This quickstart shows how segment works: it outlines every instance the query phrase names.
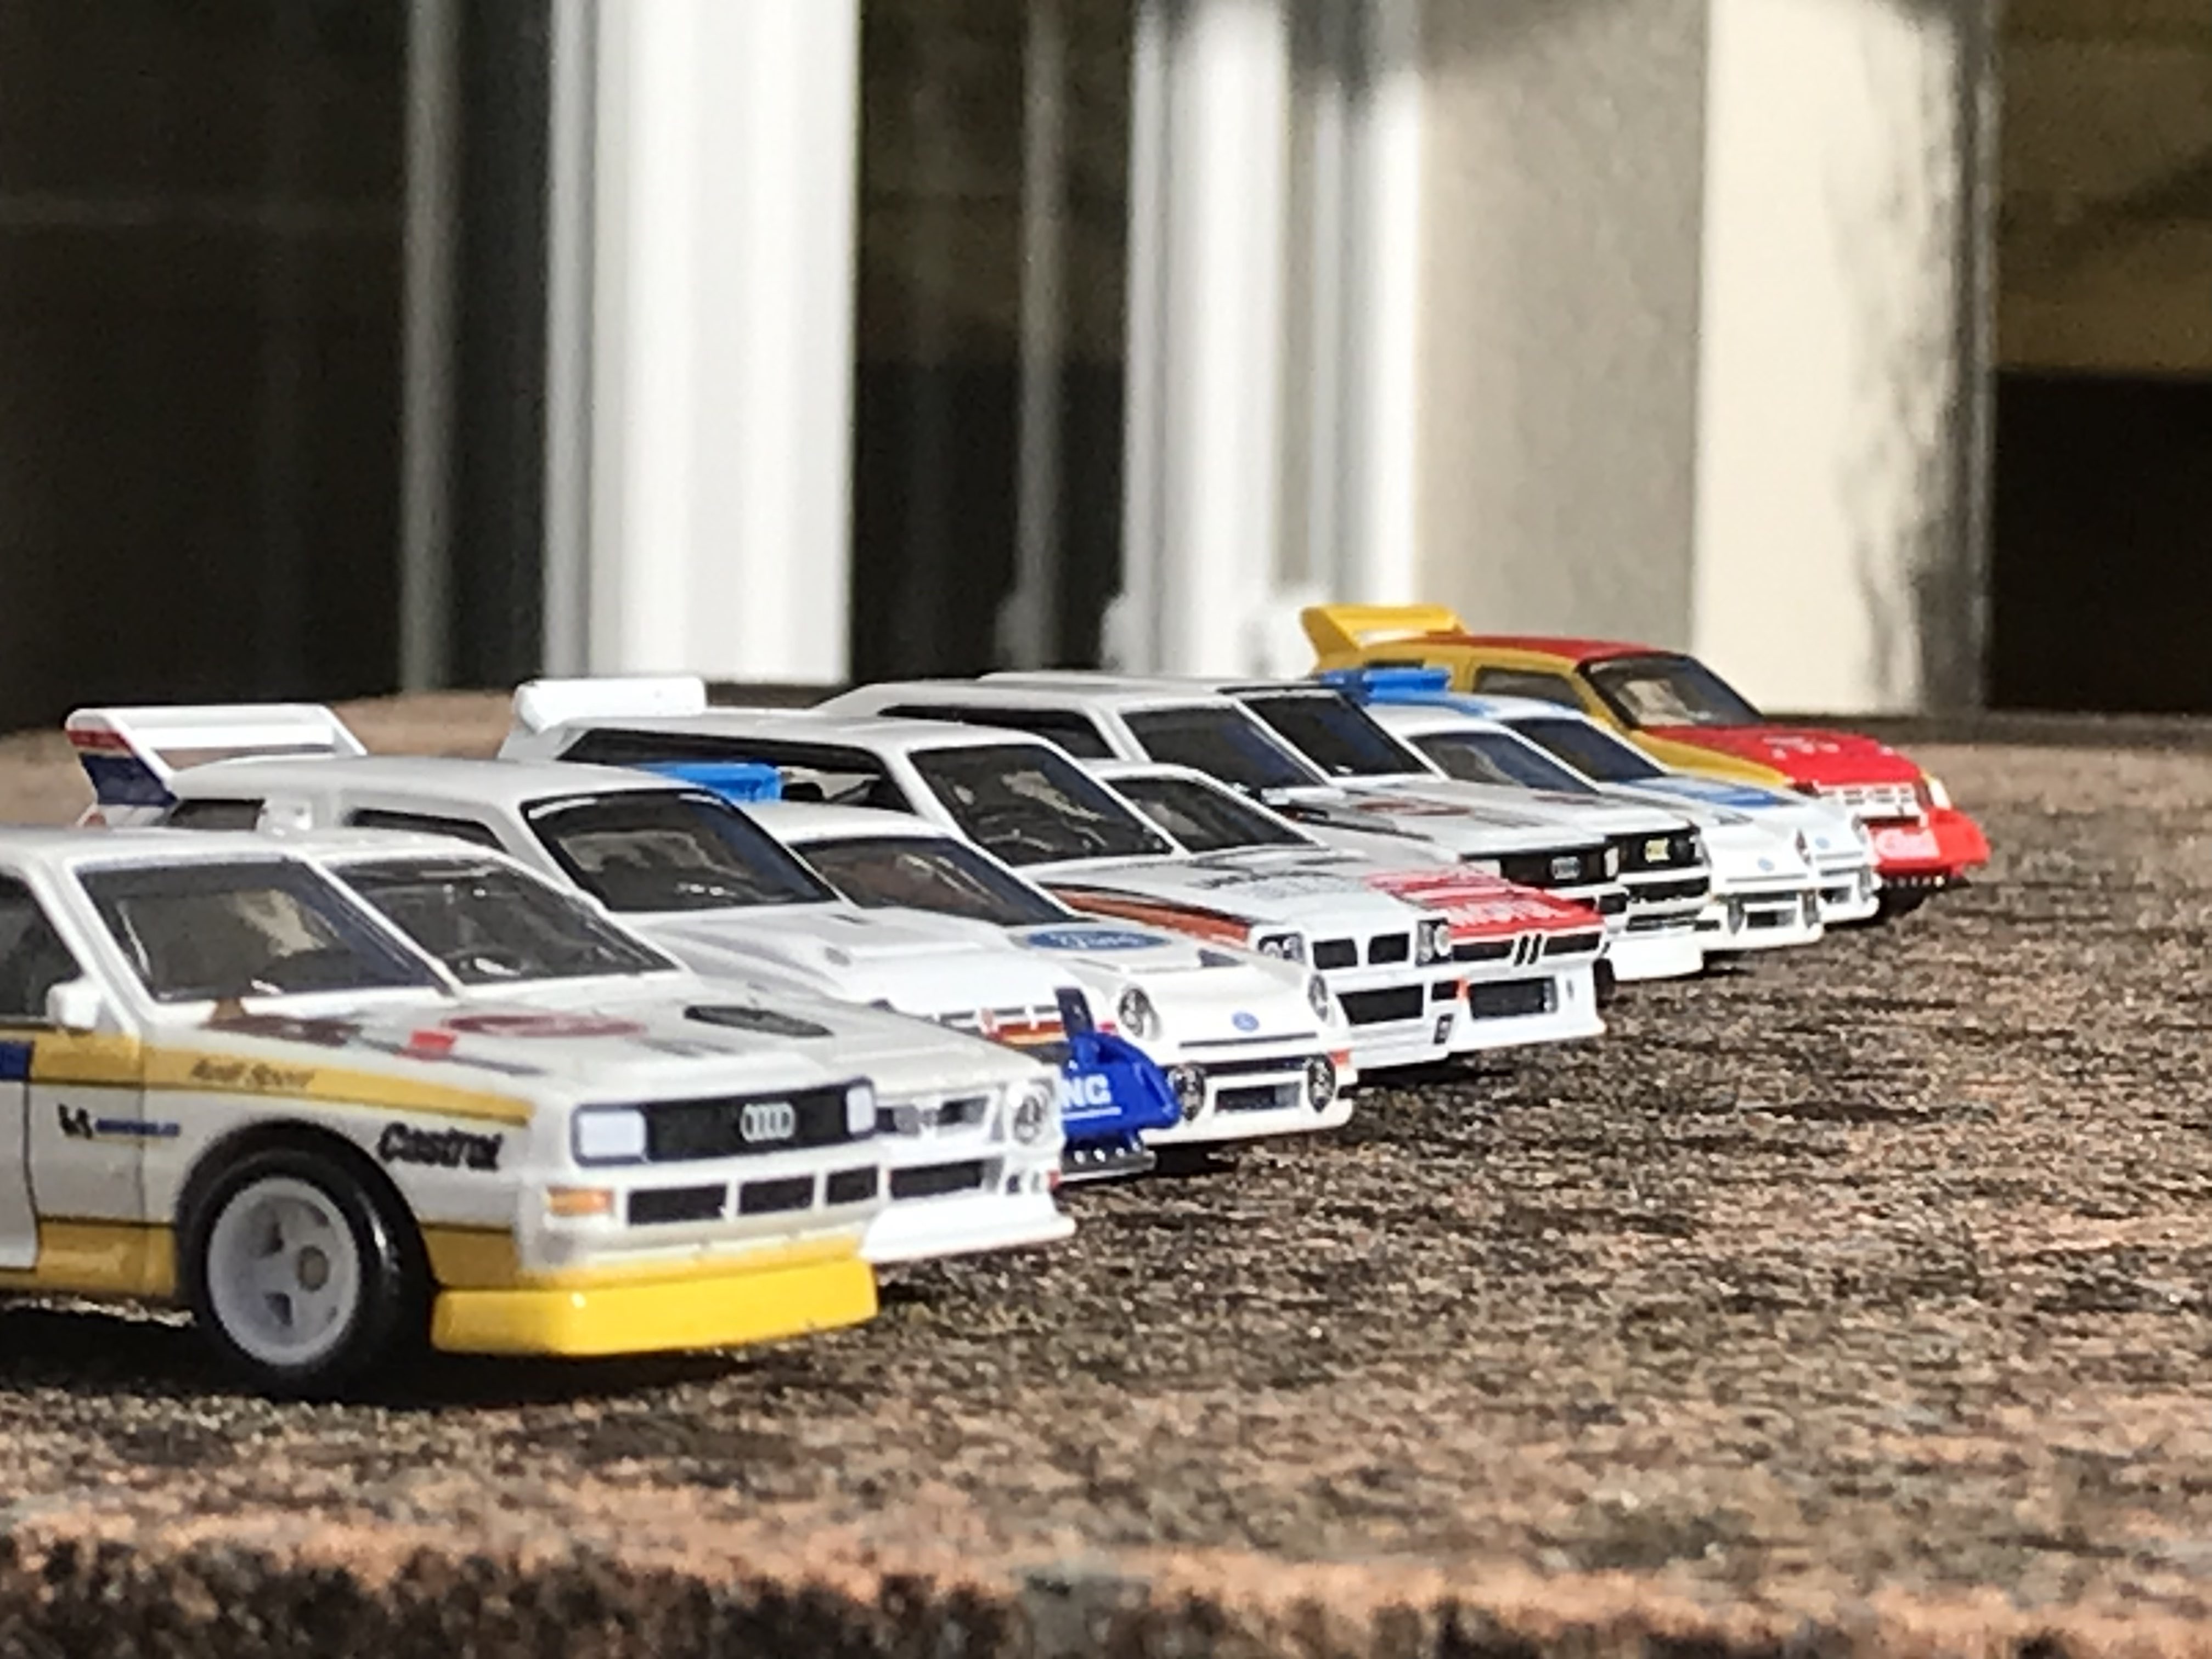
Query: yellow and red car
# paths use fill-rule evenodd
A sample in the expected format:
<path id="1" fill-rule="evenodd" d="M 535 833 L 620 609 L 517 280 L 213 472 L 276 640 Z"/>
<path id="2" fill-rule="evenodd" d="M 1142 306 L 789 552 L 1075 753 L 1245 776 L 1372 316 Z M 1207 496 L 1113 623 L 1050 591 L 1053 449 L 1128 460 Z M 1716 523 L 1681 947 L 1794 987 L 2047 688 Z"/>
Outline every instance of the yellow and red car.
<path id="1" fill-rule="evenodd" d="M 1305 609 L 1301 618 L 1322 670 L 1389 665 L 1446 669 L 1454 690 L 1490 696 L 1535 698 L 1572 708 L 1616 730 L 1667 768 L 1834 800 L 1858 816 L 1873 836 L 1887 914 L 1902 914 L 1988 862 L 1989 843 L 1974 819 L 1954 807 L 1942 783 L 1899 751 L 1863 735 L 1773 723 L 1705 665 L 1686 653 L 1639 645 L 1577 638 L 1474 634 L 1450 609 L 1437 606 L 1322 605 Z"/>

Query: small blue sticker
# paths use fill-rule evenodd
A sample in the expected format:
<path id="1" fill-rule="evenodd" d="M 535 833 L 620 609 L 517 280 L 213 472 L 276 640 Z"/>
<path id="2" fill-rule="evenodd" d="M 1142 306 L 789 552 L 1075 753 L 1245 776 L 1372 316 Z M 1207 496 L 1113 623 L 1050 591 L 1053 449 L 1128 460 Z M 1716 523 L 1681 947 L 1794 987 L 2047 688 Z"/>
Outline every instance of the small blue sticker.
<path id="1" fill-rule="evenodd" d="M 1237 1030 L 1248 1033 L 1258 1030 L 1261 1025 L 1261 1019 L 1247 1012 L 1238 1012 L 1232 1015 L 1232 1024 Z"/>
<path id="2" fill-rule="evenodd" d="M 1085 930 L 1071 929 L 1047 929 L 1023 935 L 1023 941 L 1033 948 L 1052 951 L 1111 951 L 1158 949 L 1168 942 L 1161 936 L 1109 929 Z"/>
<path id="3" fill-rule="evenodd" d="M 31 1076 L 33 1048 L 30 1043 L 14 1042 L 0 1042 L 0 1082 L 27 1081 Z"/>

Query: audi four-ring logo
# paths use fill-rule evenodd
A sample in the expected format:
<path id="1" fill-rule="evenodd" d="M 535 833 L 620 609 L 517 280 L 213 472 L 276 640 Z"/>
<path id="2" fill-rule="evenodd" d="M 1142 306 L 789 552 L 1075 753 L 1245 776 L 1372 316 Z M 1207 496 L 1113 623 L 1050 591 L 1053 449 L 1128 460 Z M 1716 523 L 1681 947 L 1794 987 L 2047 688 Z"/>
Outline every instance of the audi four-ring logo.
<path id="1" fill-rule="evenodd" d="M 797 1118 L 795 1109 L 787 1102 L 748 1103 L 742 1108 L 739 1127 L 741 1138 L 748 1143 L 787 1140 L 796 1133 Z"/>

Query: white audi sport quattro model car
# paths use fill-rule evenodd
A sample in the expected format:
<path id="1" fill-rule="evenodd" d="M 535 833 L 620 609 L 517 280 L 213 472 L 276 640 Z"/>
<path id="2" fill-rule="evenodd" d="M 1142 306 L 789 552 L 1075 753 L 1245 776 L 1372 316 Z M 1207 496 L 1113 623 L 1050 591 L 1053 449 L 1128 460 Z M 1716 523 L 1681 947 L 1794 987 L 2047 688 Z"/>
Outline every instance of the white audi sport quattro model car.
<path id="1" fill-rule="evenodd" d="M 994 675 L 975 682 L 921 682 L 863 687 L 821 704 L 823 712 L 872 712 L 1045 733 L 1065 730 L 1082 756 L 1186 765 L 1253 796 L 1334 845 L 1374 853 L 1378 833 L 1426 839 L 1454 858 L 1514 882 L 1589 903 L 1607 918 L 1609 975 L 1626 981 L 1695 974 L 1704 964 L 1693 921 L 1708 893 L 1709 871 L 1698 841 L 1680 817 L 1630 807 L 1571 812 L 1503 791 L 1478 792 L 1456 784 L 1396 744 L 1337 694 L 1309 685 L 1278 689 L 1283 696 L 1248 700 L 1226 684 L 1069 672 Z M 1363 747 L 1366 773 L 1350 771 L 1310 727 L 1315 724 Z M 1644 869 L 1653 844 L 1667 852 L 1665 864 Z M 1289 702 L 1309 695 L 1326 702 L 1310 709 Z"/>
<path id="2" fill-rule="evenodd" d="M 975 842 L 1075 908 L 1310 965 L 1314 940 L 1349 942 L 1355 960 L 1321 974 L 1350 1027 L 1352 1064 L 1358 1072 L 1431 1064 L 1452 1054 L 1461 994 L 1447 925 L 1352 878 L 1296 872 L 1255 872 L 1183 856 L 1135 811 L 1048 742 L 934 721 L 842 720 L 806 711 L 708 708 L 699 681 L 542 682 L 517 694 L 518 721 L 505 753 L 602 756 L 610 764 L 665 764 L 747 759 L 777 767 L 787 796 L 921 815 Z"/>
<path id="3" fill-rule="evenodd" d="M 336 1391 L 428 1344 L 454 1352 L 590 1356 L 736 1346 L 852 1324 L 873 1314 L 874 1281 L 860 1246 L 885 1200 L 876 1094 L 864 1071 L 836 1050 L 714 1017 L 730 1000 L 610 926 L 573 916 L 541 935 L 537 906 L 504 916 L 457 892 L 485 925 L 602 988 L 610 969 L 653 963 L 630 995 L 592 994 L 586 1008 L 465 983 L 307 857 L 258 836 L 0 830 L 0 1291 L 180 1304 L 232 1364 L 270 1392 Z M 413 843 L 408 857 L 451 856 L 455 849 Z"/>
<path id="4" fill-rule="evenodd" d="M 1111 1023 L 1164 1069 L 1181 1109 L 1182 1122 L 1146 1135 L 1154 1144 L 1334 1126 L 1351 1110 L 1339 1097 L 1354 1079 L 1349 1031 L 1319 979 L 1278 959 L 1214 947 L 1187 934 L 1080 915 L 973 843 L 916 816 L 864 808 L 787 804 L 757 808 L 761 823 L 848 898 L 863 905 L 927 908 L 999 927 L 1020 945 L 1052 956 L 1080 978 L 1095 1006 L 1111 1011 Z M 1273 1108 L 1241 1091 L 1286 1091 L 1301 1073 L 1307 1082 L 1303 1099 L 1285 1095 Z"/>
<path id="5" fill-rule="evenodd" d="M 1085 766 L 1146 816 L 1180 851 L 1205 861 L 1257 871 L 1308 872 L 1353 879 L 1442 915 L 1449 925 L 1454 960 L 1465 982 L 1455 1052 L 1473 1053 L 1597 1036 L 1604 1030 L 1599 982 L 1607 942 L 1602 917 L 1590 907 L 1540 890 L 1522 887 L 1452 860 L 1426 843 L 1416 843 L 1426 861 L 1372 855 L 1329 845 L 1246 796 L 1189 769 L 1146 763 L 1091 762 Z M 1350 956 L 1341 942 L 1316 941 L 1313 948 L 1318 966 Z M 1377 838 L 1390 853 L 1403 850 L 1394 838 Z"/>
<path id="6" fill-rule="evenodd" d="M 289 831 L 349 828 L 432 835 L 503 852 L 563 887 L 581 892 L 686 965 L 714 978 L 744 981 L 780 1000 L 800 997 L 817 1025 L 829 1017 L 812 1000 L 882 1005 L 945 1029 L 894 1021 L 908 1057 L 883 1093 L 892 1208 L 868 1239 L 869 1259 L 886 1263 L 1056 1241 L 1073 1225 L 1052 1199 L 1065 1140 L 1059 1081 L 1042 1062 L 1063 1033 L 1058 994 L 1079 992 L 1073 977 L 981 929 L 927 915 L 884 916 L 847 904 L 735 808 L 708 791 L 677 786 L 629 770 L 307 750 L 303 720 L 281 746 L 278 715 L 262 709 L 258 729 L 233 710 L 87 710 L 71 717 L 71 732 L 122 733 L 170 802 L 150 809 L 173 828 Z M 155 732 L 182 739 L 176 748 L 226 752 L 232 757 L 176 769 L 152 750 Z M 962 1034 L 988 1024 L 994 1041 L 966 1041 Z M 252 753 L 256 734 L 285 752 Z M 110 819 L 127 808 L 100 803 Z"/>
<path id="7" fill-rule="evenodd" d="M 1695 921 L 1709 955 L 1810 945 L 1821 939 L 1824 927 L 1811 847 L 1801 832 L 1685 800 L 1672 809 L 1690 820 L 1702 838 L 1712 871 L 1711 895 Z M 1445 773 L 1474 787 L 1528 789 L 1550 799 L 1619 798 L 1565 767 L 1504 726 L 1448 707 L 1376 702 L 1365 706 L 1369 716 Z"/>
<path id="8" fill-rule="evenodd" d="M 1881 884 L 1874 834 L 1847 804 L 1705 775 L 1670 770 L 1600 723 L 1575 709 L 1537 700 L 1446 693 L 1452 708 L 1495 724 L 1545 752 L 1558 766 L 1610 794 L 1650 799 L 1683 810 L 1737 816 L 1802 842 L 1817 884 L 1820 917 L 1824 927 L 1871 922 L 1880 913 Z M 1393 675 L 1445 677 L 1442 671 L 1366 671 Z M 1437 694 L 1423 690 L 1406 695 L 1430 699 Z"/>

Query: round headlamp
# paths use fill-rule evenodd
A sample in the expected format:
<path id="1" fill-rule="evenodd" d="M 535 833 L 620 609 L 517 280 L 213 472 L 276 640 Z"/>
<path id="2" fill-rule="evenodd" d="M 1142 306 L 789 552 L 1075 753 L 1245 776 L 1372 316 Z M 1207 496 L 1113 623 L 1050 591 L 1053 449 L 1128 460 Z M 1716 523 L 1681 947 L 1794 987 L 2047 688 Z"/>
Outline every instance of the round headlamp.
<path id="1" fill-rule="evenodd" d="M 1309 1102 L 1314 1110 L 1325 1111 L 1333 1103 L 1337 1095 L 1338 1081 L 1336 1067 L 1328 1056 L 1316 1055 L 1308 1061 L 1305 1068 Z"/>
<path id="2" fill-rule="evenodd" d="M 1160 1029 L 1158 1013 L 1151 1000 L 1142 989 L 1133 987 L 1122 992 L 1116 1004 L 1116 1019 L 1124 1035 L 1133 1039 L 1142 1040 L 1156 1036 Z"/>
<path id="3" fill-rule="evenodd" d="M 1325 981 L 1316 974 L 1307 981 L 1307 994 L 1310 1005 L 1316 1018 L 1327 1023 L 1332 1018 L 1334 1012 L 1334 1002 Z"/>
<path id="4" fill-rule="evenodd" d="M 1305 941 L 1300 934 L 1293 932 L 1263 933 L 1255 938 L 1255 947 L 1259 954 L 1281 960 L 1303 963 L 1307 958 Z"/>
<path id="5" fill-rule="evenodd" d="M 1195 1119 L 1204 1108 L 1206 1089 L 1204 1074 L 1198 1066 L 1188 1065 L 1178 1065 L 1170 1069 L 1166 1074 L 1170 1086 L 1176 1097 L 1182 1118 L 1187 1121 Z"/>
<path id="6" fill-rule="evenodd" d="M 1018 1144 L 1033 1146 L 1048 1138 L 1056 1103 L 1055 1092 L 1051 1084 L 1040 1080 L 1025 1085 L 1016 1100 L 1009 1121 L 1011 1136 Z"/>
<path id="7" fill-rule="evenodd" d="M 1445 917 L 1424 919 L 1418 924 L 1415 935 L 1417 963 L 1427 964 L 1448 959 L 1453 953 L 1450 923 Z"/>

